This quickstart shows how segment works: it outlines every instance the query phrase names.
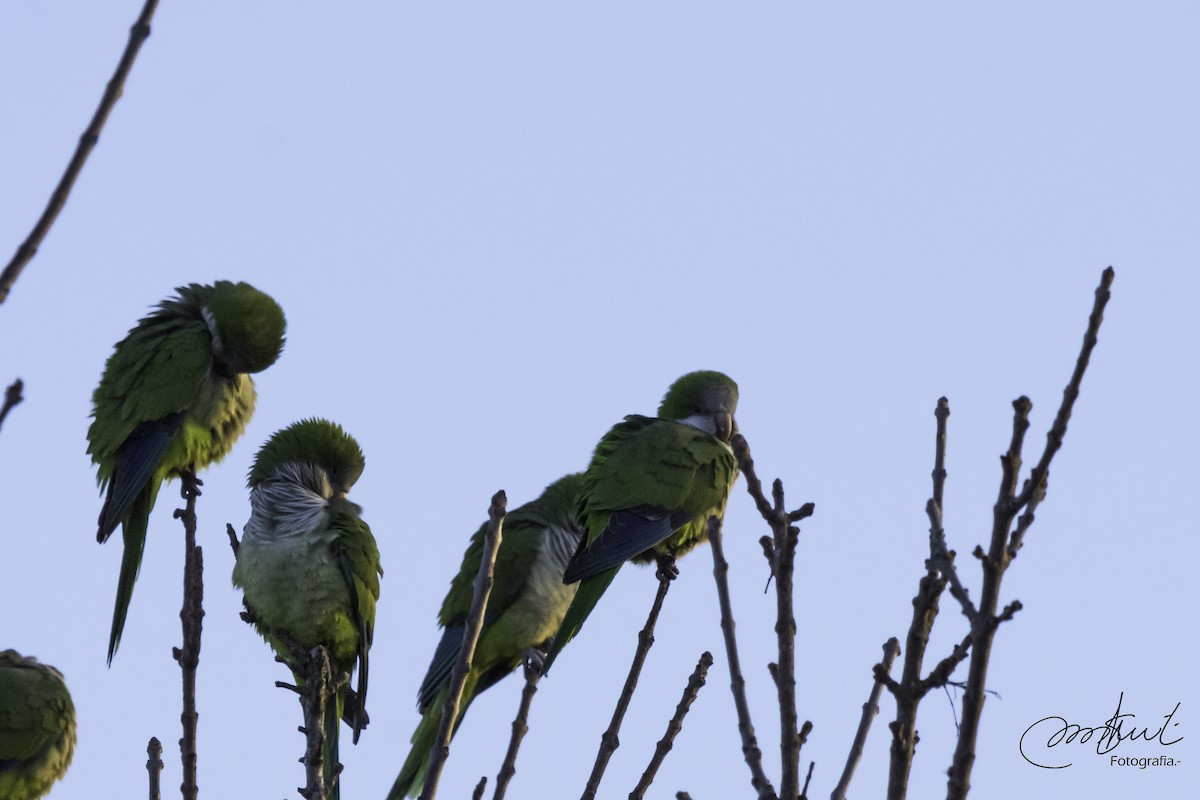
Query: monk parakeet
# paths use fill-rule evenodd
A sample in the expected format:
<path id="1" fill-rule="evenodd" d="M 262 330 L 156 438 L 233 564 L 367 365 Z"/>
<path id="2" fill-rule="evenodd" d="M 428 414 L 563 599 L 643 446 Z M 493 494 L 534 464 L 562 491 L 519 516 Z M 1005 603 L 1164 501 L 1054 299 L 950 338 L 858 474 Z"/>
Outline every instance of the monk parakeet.
<path id="1" fill-rule="evenodd" d="M 583 537 L 576 520 L 578 498 L 583 482 L 582 472 L 566 476 L 547 487 L 539 498 L 508 513 L 503 524 L 503 532 L 494 570 L 494 585 L 490 595 L 483 626 L 462 695 L 456 729 L 472 700 L 516 669 L 530 650 L 542 647 L 559 626 L 577 587 L 562 583 L 563 570 Z M 430 752 L 441 718 L 452 667 L 462 648 L 465 622 L 473 599 L 473 581 L 480 566 L 486 522 L 473 536 L 438 616 L 444 631 L 418 693 L 418 707 L 423 716 L 411 739 L 413 746 L 389 794 L 389 800 L 418 795 L 423 788 Z"/>
<path id="2" fill-rule="evenodd" d="M 76 742 L 76 717 L 72 700 L 59 671 L 30 657 L 23 657 L 13 649 L 0 652 L 0 797 L 4 800 L 30 800 L 44 796 L 53 784 L 64 776 L 71 762 Z"/>
<path id="3" fill-rule="evenodd" d="M 255 388 L 249 374 L 264 370 L 276 361 L 284 345 L 284 313 L 273 299 L 248 284 L 219 281 L 212 285 L 189 284 L 143 319 L 115 347 L 93 396 L 93 421 L 88 431 L 89 448 L 105 500 L 99 519 L 97 540 L 103 544 L 121 523 L 124 547 L 107 656 L 109 664 L 118 648 L 143 553 L 149 517 L 162 481 L 202 468 L 223 458 L 242 432 L 255 406 Z"/>
<path id="4" fill-rule="evenodd" d="M 586 538 L 565 569 L 564 583 L 580 582 L 579 589 L 559 629 L 545 663 L 543 675 L 566 644 L 577 634 L 588 616 L 625 561 L 640 563 L 682 555 L 707 539 L 707 521 L 710 515 L 723 516 L 728 495 L 739 471 L 729 442 L 736 429 L 734 417 L 738 398 L 737 384 L 720 372 L 700 371 L 681 376 L 668 390 L 654 418 L 631 414 L 609 431 L 598 444 L 585 475 L 579 513 Z"/>
<path id="5" fill-rule="evenodd" d="M 357 442 L 338 425 L 322 419 L 306 419 L 275 433 L 260 449 L 249 475 L 251 515 L 245 526 L 232 575 L 234 585 L 244 589 L 244 600 L 259 632 L 281 657 L 292 658 L 286 639 L 308 651 L 321 644 L 328 650 L 335 676 L 351 673 L 358 662 L 356 718 L 353 726 L 355 743 L 364 724 L 368 676 L 368 659 L 382 572 L 378 548 L 359 506 L 347 500 L 347 493 L 363 472 L 365 460 Z M 325 718 L 326 746 L 324 756 L 327 782 L 338 760 L 338 722 L 343 716 L 345 692 L 340 689 Z"/>

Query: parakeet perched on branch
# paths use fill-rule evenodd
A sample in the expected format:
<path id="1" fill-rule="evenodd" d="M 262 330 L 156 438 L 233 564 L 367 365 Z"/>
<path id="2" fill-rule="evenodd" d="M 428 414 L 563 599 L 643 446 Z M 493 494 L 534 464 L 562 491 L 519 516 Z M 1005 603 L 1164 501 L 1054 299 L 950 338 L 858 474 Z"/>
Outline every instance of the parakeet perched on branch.
<path id="1" fill-rule="evenodd" d="M 338 425 L 321 419 L 306 419 L 275 433 L 259 450 L 249 476 L 251 515 L 245 526 L 232 576 L 234 585 L 243 588 L 245 604 L 264 639 L 285 659 L 292 659 L 287 640 L 307 650 L 323 645 L 329 652 L 335 676 L 352 673 L 357 661 L 357 713 L 353 726 L 355 743 L 364 724 L 368 681 L 368 653 L 371 646 L 382 572 L 377 544 L 358 507 L 346 497 L 366 465 L 358 443 Z M 325 780 L 329 781 L 338 762 L 339 721 L 343 715 L 345 691 L 340 688 L 326 715 Z"/>
<path id="2" fill-rule="evenodd" d="M 681 376 L 667 391 L 655 417 L 628 415 L 600 440 L 585 475 L 579 511 L 586 538 L 566 568 L 564 582 L 581 584 L 553 642 L 542 672 L 546 673 L 562 648 L 574 637 L 625 561 L 643 563 L 660 558 L 674 559 L 707 540 L 707 520 L 712 514 L 722 518 L 728 496 L 739 470 L 729 442 L 736 429 L 737 384 L 721 372 L 701 371 Z"/>
<path id="3" fill-rule="evenodd" d="M 63 777 L 72 760 L 76 739 L 75 709 L 60 672 L 29 657 L 23 657 L 13 649 L 0 652 L 0 797 L 4 800 L 30 800 L 44 796 L 55 782 Z"/>
<path id="4" fill-rule="evenodd" d="M 284 313 L 273 299 L 248 284 L 219 281 L 212 285 L 185 285 L 142 320 L 115 347 L 93 396 L 93 420 L 88 431 L 89 448 L 105 498 L 96 538 L 103 544 L 120 523 L 123 531 L 124 547 L 107 657 L 109 664 L 118 648 L 143 553 L 149 517 L 162 481 L 197 471 L 224 457 L 242 432 L 255 406 L 255 388 L 249 374 L 263 371 L 278 359 L 284 343 Z"/>
<path id="5" fill-rule="evenodd" d="M 583 537 L 576 520 L 576 509 L 583 482 L 582 472 L 565 476 L 546 488 L 541 497 L 506 514 L 494 571 L 494 579 L 481 634 L 464 687 L 456 729 L 472 700 L 516 669 L 530 651 L 543 646 L 559 626 L 577 587 L 563 583 L 564 568 Z M 418 693 L 418 707 L 423 716 L 411 739 L 413 746 L 389 794 L 389 800 L 419 795 L 423 787 L 431 748 L 440 723 L 452 666 L 462 649 L 465 622 L 473 599 L 473 581 L 480 566 L 486 523 L 474 534 L 438 616 L 444 631 Z"/>

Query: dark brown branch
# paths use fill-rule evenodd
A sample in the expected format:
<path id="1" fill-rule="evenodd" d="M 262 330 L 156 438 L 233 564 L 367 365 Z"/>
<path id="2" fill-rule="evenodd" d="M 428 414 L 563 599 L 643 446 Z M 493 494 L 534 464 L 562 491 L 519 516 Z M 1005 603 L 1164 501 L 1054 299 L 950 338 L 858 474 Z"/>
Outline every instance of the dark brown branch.
<path id="1" fill-rule="evenodd" d="M 683 721 L 700 690 L 706 683 L 707 672 L 713 662 L 712 654 L 706 651 L 701 656 L 695 669 L 689 679 L 675 713 L 669 724 L 663 738 L 658 742 L 654 755 L 634 790 L 629 794 L 629 800 L 641 800 L 651 784 L 659 768 L 672 748 L 675 739 L 682 728 Z"/>
<path id="2" fill-rule="evenodd" d="M 236 560 L 240 547 L 240 541 L 234 528 L 231 524 L 227 523 L 226 532 L 229 539 L 231 548 Z"/>
<path id="3" fill-rule="evenodd" d="M 516 773 L 515 764 L 521 742 L 528 731 L 528 716 L 541 674 L 540 669 L 540 655 L 532 650 L 524 660 L 523 671 L 525 682 L 518 711 L 511 726 L 512 731 L 507 751 L 497 777 L 493 800 L 503 800 L 509 783 Z"/>
<path id="4" fill-rule="evenodd" d="M 332 793 L 340 778 L 342 764 L 336 764 L 329 768 L 324 763 L 325 740 L 336 733 L 325 730 L 326 715 L 329 701 L 336 702 L 335 697 L 340 682 L 349 677 L 335 678 L 328 650 L 320 645 L 307 652 L 289 641 L 289 645 L 296 663 L 289 665 L 303 677 L 303 687 L 299 688 L 276 682 L 282 688 L 291 688 L 299 694 L 305 724 L 299 729 L 306 735 L 306 749 L 302 759 L 306 772 L 306 787 L 297 791 L 307 800 L 324 800 Z M 324 780 L 326 771 L 331 773 L 329 781 Z"/>
<path id="5" fill-rule="evenodd" d="M 798 800 L 807 800 L 807 794 L 815 766 L 815 761 L 810 761 L 810 763 L 803 786 L 802 786 Z"/>
<path id="6" fill-rule="evenodd" d="M 0 409 L 0 426 L 2 426 L 10 411 L 24 400 L 23 393 L 23 382 L 20 378 L 16 378 L 12 384 L 8 386 L 5 392 L 3 405 Z"/>
<path id="7" fill-rule="evenodd" d="M 160 783 L 160 776 L 164 765 L 161 759 L 163 749 L 160 741 L 155 737 L 150 738 L 147 748 L 148 759 L 146 763 L 149 785 L 149 800 L 161 800 Z"/>
<path id="8" fill-rule="evenodd" d="M 735 634 L 735 622 L 733 618 L 727 575 L 729 567 L 724 555 L 721 522 L 717 516 L 711 516 L 708 521 L 708 536 L 714 560 L 714 572 L 721 615 L 721 626 L 728 660 L 732 692 L 738 719 L 738 728 L 742 741 L 742 752 L 751 773 L 753 787 L 759 800 L 776 800 L 775 791 L 762 766 L 762 753 L 758 745 L 751 717 Z M 762 537 L 767 542 L 774 542 L 768 537 Z"/>
<path id="9" fill-rule="evenodd" d="M 472 800 L 482 800 L 484 794 L 486 790 L 487 780 L 487 776 L 482 776 L 475 788 L 472 795 Z"/>
<path id="10" fill-rule="evenodd" d="M 619 746 L 619 730 L 635 689 L 646 657 L 654 641 L 653 631 L 671 582 L 677 574 L 672 559 L 660 557 L 656 574 L 659 581 L 659 586 L 645 625 L 638 635 L 638 645 L 628 674 L 609 725 L 601 738 L 601 744 L 591 773 L 581 798 L 585 800 L 594 800 L 603 774 L 612 755 Z"/>
<path id="11" fill-rule="evenodd" d="M 183 735 L 179 742 L 183 767 L 182 795 L 185 800 L 196 800 L 198 791 L 197 778 L 197 749 L 196 674 L 200 653 L 203 616 L 203 549 L 196 544 L 196 523 L 195 506 L 202 482 L 191 472 L 181 475 L 181 495 L 186 502 L 185 508 L 176 510 L 174 516 L 182 521 L 185 532 L 184 597 L 180 614 L 182 625 L 182 648 L 172 648 L 173 657 L 181 667 L 183 688 L 183 709 L 181 716 Z"/>
<path id="12" fill-rule="evenodd" d="M 772 484 L 772 502 L 765 500 L 746 439 L 738 433 L 731 440 L 741 471 L 745 474 L 747 489 L 761 514 L 771 527 L 774 544 L 777 610 L 776 630 L 779 646 L 779 658 L 773 675 L 778 691 L 781 734 L 781 764 L 780 797 L 784 800 L 795 800 L 799 795 L 799 753 L 805 737 L 799 730 L 795 690 L 795 627 L 793 585 L 795 553 L 800 530 L 792 524 L 810 516 L 816 508 L 811 502 L 792 512 L 786 511 L 782 482 L 777 479 Z"/>
<path id="13" fill-rule="evenodd" d="M 857 766 L 861 759 L 867 736 L 872 723 L 879 711 L 879 700 L 886 682 L 882 677 L 890 673 L 893 663 L 900 652 L 899 641 L 893 637 L 883 645 L 883 661 L 874 669 L 875 679 L 868 700 L 864 703 L 858 728 L 851 746 L 843 772 L 831 796 L 831 800 L 845 800 L 847 790 Z"/>
<path id="14" fill-rule="evenodd" d="M 506 512 L 506 496 L 502 489 L 492 497 L 489 512 L 489 520 L 484 539 L 480 565 L 474 581 L 472 603 L 465 625 L 463 645 L 452 669 L 439 727 L 435 737 L 424 787 L 419 800 L 431 800 L 435 796 L 443 768 L 449 756 L 449 744 L 458 716 L 461 697 L 482 628 L 484 615 L 494 579 L 493 573 L 496 557 L 503 534 L 503 522 Z"/>
<path id="15" fill-rule="evenodd" d="M 988 550 L 982 561 L 983 579 L 978 609 L 979 615 L 972 627 L 972 642 L 967 682 L 964 694 L 959 738 L 950 769 L 947 790 L 948 800 L 963 800 L 969 792 L 978 732 L 985 698 L 987 669 L 995 633 L 1001 621 L 1010 618 L 1021 606 L 1015 601 L 997 615 L 1001 582 L 1009 563 L 1020 549 L 1025 532 L 1032 523 L 1034 510 L 1044 497 L 1051 460 L 1062 444 L 1068 421 L 1092 352 L 1097 342 L 1104 309 L 1110 297 L 1114 272 L 1110 266 L 1103 272 L 1076 364 L 1047 439 L 1046 447 L 1018 497 L 1016 488 L 1021 462 L 1021 452 L 1031 406 L 1029 399 L 1022 397 L 1014 402 L 1013 436 L 1008 453 L 1002 457 L 1002 482 L 993 513 L 993 528 Z M 1027 514 L 1013 531 L 1014 520 L 1023 507 Z"/>
<path id="16" fill-rule="evenodd" d="M 53 223 L 64 206 L 74 183 L 89 155 L 97 143 L 101 132 L 115 104 L 122 94 L 126 80 L 142 44 L 150 35 L 150 24 L 159 0 L 147 0 L 137 20 L 131 28 L 128 42 L 115 71 L 87 128 L 80 138 L 73 156 L 36 225 L 0 275 L 0 304 L 6 299 L 15 281 L 29 261 L 33 258 Z"/>

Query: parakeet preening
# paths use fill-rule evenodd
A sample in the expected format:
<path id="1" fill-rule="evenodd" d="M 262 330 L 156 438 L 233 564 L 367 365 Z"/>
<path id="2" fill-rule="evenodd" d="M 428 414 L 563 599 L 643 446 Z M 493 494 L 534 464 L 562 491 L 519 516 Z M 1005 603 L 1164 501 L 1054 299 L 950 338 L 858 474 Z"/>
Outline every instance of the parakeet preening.
<path id="1" fill-rule="evenodd" d="M 243 588 L 246 607 L 254 617 L 255 626 L 277 653 L 290 660 L 292 655 L 282 636 L 308 651 L 320 645 L 328 649 L 335 676 L 352 673 L 357 661 L 357 718 L 353 726 L 355 743 L 363 725 L 368 679 L 368 654 L 372 639 L 382 572 L 377 544 L 357 505 L 347 499 L 347 493 L 363 472 L 365 460 L 357 442 L 339 426 L 323 419 L 305 419 L 275 433 L 260 449 L 249 475 L 251 515 L 244 529 L 232 576 L 234 585 Z M 329 780 L 338 761 L 339 721 L 343 715 L 345 692 L 340 689 L 326 716 L 325 780 Z"/>
<path id="2" fill-rule="evenodd" d="M 625 561 L 644 563 L 662 557 L 679 557 L 707 539 L 708 516 L 722 517 L 730 490 L 739 472 L 729 441 L 736 429 L 737 384 L 720 372 L 700 371 L 681 376 L 667 391 L 655 417 L 631 415 L 613 427 L 598 444 L 585 475 L 578 515 L 586 537 L 566 568 L 564 582 L 581 584 L 555 638 L 542 670 L 545 674 L 563 647 L 577 634 L 588 616 Z"/>
<path id="3" fill-rule="evenodd" d="M 44 796 L 53 784 L 64 776 L 71 762 L 76 742 L 76 724 L 75 709 L 60 672 L 29 657 L 23 657 L 13 649 L 0 652 L 0 797 L 4 800 L 30 800 Z"/>
<path id="4" fill-rule="evenodd" d="M 149 517 L 162 481 L 202 468 L 223 458 L 242 432 L 255 406 L 255 388 L 249 374 L 264 370 L 276 361 L 284 344 L 285 319 L 276 301 L 248 284 L 219 281 L 212 285 L 185 285 L 142 320 L 115 347 L 93 396 L 93 420 L 88 431 L 88 446 L 105 499 L 99 519 L 97 540 L 104 543 L 120 523 L 123 531 L 124 547 L 107 656 L 109 664 L 118 648 L 143 553 Z"/>
<path id="5" fill-rule="evenodd" d="M 530 650 L 544 646 L 561 622 L 577 587 L 562 583 L 563 570 L 583 537 L 575 516 L 584 474 L 576 473 L 563 477 L 546 488 L 541 497 L 506 514 L 494 571 L 494 580 L 482 629 L 461 698 L 456 730 L 472 700 L 516 669 Z M 423 787 L 430 753 L 441 718 L 452 667 L 462 648 L 465 622 L 473 599 L 473 582 L 480 565 L 486 522 L 473 536 L 438 616 L 444 631 L 418 693 L 418 707 L 423 716 L 412 738 L 411 750 L 389 794 L 389 800 L 419 795 Z"/>

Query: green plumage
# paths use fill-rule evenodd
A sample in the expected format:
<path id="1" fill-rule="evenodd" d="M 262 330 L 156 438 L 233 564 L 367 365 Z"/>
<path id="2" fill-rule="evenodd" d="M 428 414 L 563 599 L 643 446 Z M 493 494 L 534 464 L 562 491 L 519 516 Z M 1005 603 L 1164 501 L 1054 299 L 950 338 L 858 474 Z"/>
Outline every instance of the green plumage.
<path id="1" fill-rule="evenodd" d="M 276 433 L 259 451 L 249 477 L 252 511 L 244 530 L 232 577 L 234 585 L 243 588 L 245 604 L 254 617 L 257 630 L 279 655 L 292 658 L 286 639 L 309 651 L 319 645 L 328 649 L 335 674 L 352 674 L 357 663 L 357 700 L 352 725 L 355 743 L 365 722 L 370 650 L 382 571 L 377 545 L 368 525 L 360 517 L 361 509 L 345 497 L 362 472 L 365 462 L 356 441 L 333 422 L 310 418 Z M 338 762 L 339 724 L 345 705 L 345 690 L 339 690 L 326 718 L 326 781 Z"/>
<path id="2" fill-rule="evenodd" d="M 547 672 L 563 647 L 575 636 L 625 561 L 644 563 L 662 557 L 678 558 L 707 539 L 707 518 L 713 515 L 723 517 L 726 501 L 739 470 L 728 442 L 736 428 L 734 420 L 738 396 L 736 384 L 722 373 L 707 371 L 685 374 L 670 387 L 655 418 L 629 415 L 600 440 L 586 474 L 578 513 L 587 538 L 568 566 L 563 581 L 581 583 L 548 654 L 543 672 Z"/>
<path id="3" fill-rule="evenodd" d="M 542 647 L 559 626 L 576 589 L 561 582 L 565 566 L 583 536 L 574 516 L 583 482 L 583 473 L 575 473 L 550 484 L 539 498 L 512 511 L 505 518 L 484 625 L 464 687 L 456 730 L 474 697 L 517 669 L 530 649 Z M 475 532 L 439 613 L 439 624 L 445 629 L 418 694 L 418 707 L 423 716 L 412 738 L 412 748 L 388 796 L 389 800 L 418 795 L 423 787 L 430 752 L 440 722 L 452 666 L 461 649 L 465 623 L 473 597 L 473 584 L 482 554 L 486 523 Z"/>
<path id="4" fill-rule="evenodd" d="M 54 783 L 63 777 L 72 759 L 76 742 L 75 710 L 61 673 L 31 657 L 23 657 L 14 650 L 0 651 L 0 800 L 32 800 L 46 794 Z"/>
<path id="5" fill-rule="evenodd" d="M 143 553 L 149 517 L 162 482 L 185 472 L 194 473 L 225 456 L 242 432 L 255 406 L 255 388 L 249 375 L 267 368 L 277 359 L 283 347 L 285 320 L 275 301 L 248 284 L 219 281 L 212 286 L 193 284 L 181 288 L 141 321 L 115 347 L 93 396 L 93 420 L 88 431 L 88 451 L 97 467 L 97 480 L 106 497 L 98 523 L 97 541 L 104 542 L 121 524 L 124 547 L 107 657 L 110 663 L 118 647 Z"/>

